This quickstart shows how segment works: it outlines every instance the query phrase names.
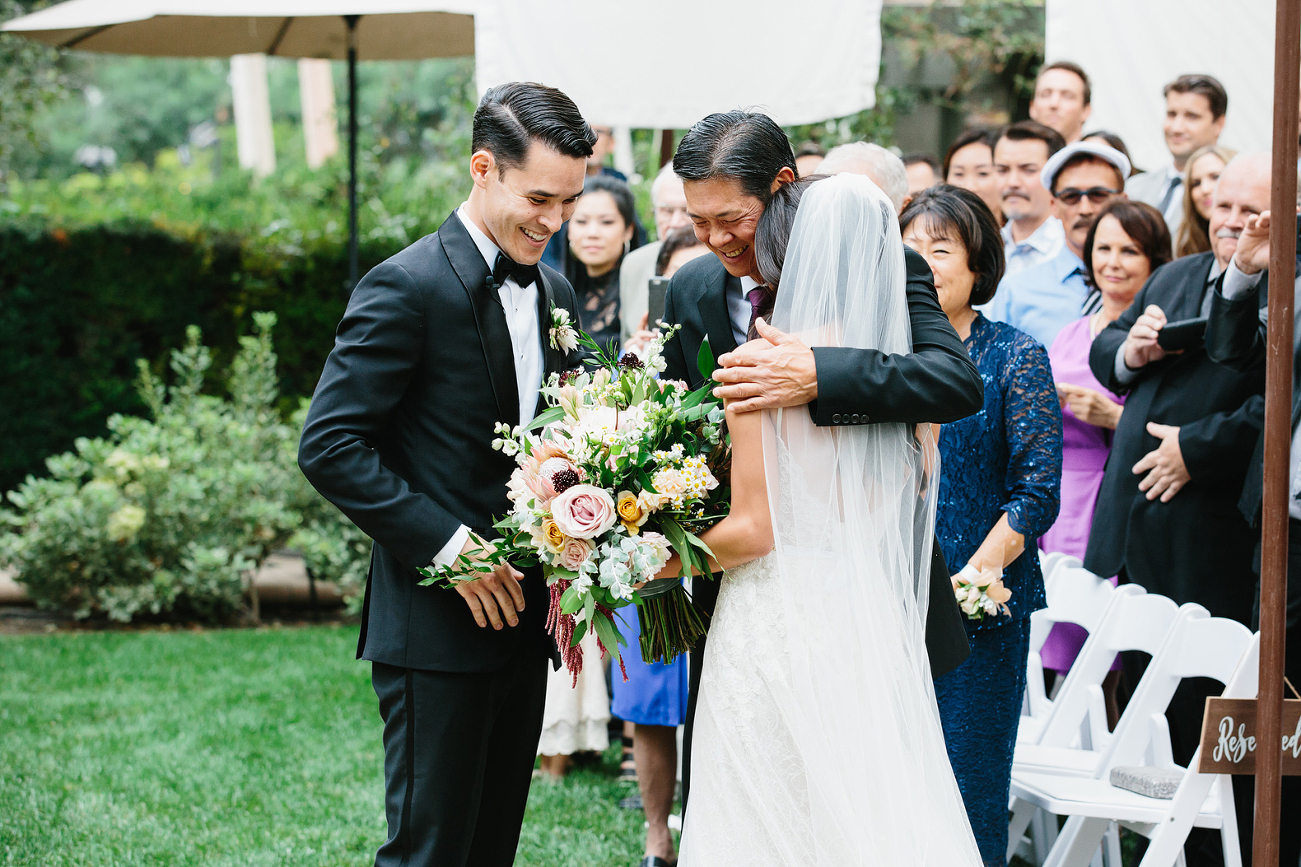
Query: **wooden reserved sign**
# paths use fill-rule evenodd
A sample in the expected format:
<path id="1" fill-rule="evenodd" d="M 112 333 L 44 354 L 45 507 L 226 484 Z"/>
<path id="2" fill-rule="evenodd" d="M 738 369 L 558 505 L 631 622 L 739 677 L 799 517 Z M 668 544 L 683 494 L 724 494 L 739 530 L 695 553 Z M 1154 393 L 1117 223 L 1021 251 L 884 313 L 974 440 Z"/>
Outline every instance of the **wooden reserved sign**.
<path id="1" fill-rule="evenodd" d="M 1230 699 L 1211 697 L 1206 700 L 1201 739 L 1201 755 L 1198 770 L 1203 773 L 1242 775 L 1253 775 L 1256 769 L 1257 732 L 1257 703 L 1255 699 Z M 1301 777 L 1301 700 L 1286 700 L 1283 704 L 1283 717 L 1281 750 L 1283 755 L 1282 774 Z"/>

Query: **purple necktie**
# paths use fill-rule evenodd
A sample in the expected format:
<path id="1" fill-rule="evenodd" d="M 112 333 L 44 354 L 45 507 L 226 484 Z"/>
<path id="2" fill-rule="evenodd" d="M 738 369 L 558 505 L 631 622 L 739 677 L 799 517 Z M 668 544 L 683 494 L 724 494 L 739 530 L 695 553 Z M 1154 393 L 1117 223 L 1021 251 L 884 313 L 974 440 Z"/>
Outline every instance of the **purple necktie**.
<path id="1" fill-rule="evenodd" d="M 758 336 L 756 321 L 761 315 L 767 321 L 773 309 L 775 300 L 775 294 L 768 286 L 758 286 L 748 291 L 747 295 L 752 311 L 747 332 L 747 340 L 755 340 Z"/>

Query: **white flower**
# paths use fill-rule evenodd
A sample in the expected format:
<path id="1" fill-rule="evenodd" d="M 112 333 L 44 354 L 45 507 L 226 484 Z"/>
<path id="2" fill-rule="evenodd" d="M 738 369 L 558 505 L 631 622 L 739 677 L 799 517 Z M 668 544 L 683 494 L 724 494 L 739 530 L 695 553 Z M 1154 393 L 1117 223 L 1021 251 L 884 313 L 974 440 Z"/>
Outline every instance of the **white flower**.
<path id="1" fill-rule="evenodd" d="M 568 353 L 578 348 L 578 337 L 577 333 L 570 323 L 570 317 L 567 309 L 559 307 L 553 305 L 551 309 L 551 327 L 549 331 L 551 349 Z"/>

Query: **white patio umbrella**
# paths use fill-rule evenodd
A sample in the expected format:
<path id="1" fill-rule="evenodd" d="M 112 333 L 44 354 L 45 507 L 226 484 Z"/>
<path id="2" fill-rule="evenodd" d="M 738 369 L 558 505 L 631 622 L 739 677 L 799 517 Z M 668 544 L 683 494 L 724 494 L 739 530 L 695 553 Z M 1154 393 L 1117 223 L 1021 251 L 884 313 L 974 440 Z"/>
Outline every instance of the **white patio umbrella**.
<path id="1" fill-rule="evenodd" d="M 474 55 L 474 0 L 72 0 L 4 23 L 1 30 L 61 48 L 121 54 L 178 57 L 226 57 L 238 54 L 262 53 L 274 56 L 347 60 L 349 82 L 349 248 L 350 288 L 358 280 L 356 177 L 357 103 L 356 64 L 358 60 L 391 60 Z"/>

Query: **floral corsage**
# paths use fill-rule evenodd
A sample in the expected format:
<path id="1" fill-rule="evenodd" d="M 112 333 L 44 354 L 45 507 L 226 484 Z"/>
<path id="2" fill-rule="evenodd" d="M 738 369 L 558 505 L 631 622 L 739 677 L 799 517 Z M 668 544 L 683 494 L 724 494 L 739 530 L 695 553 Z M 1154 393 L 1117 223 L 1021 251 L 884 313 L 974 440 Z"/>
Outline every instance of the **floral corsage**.
<path id="1" fill-rule="evenodd" d="M 986 616 L 1004 615 L 1010 617 L 1011 613 L 1006 603 L 1012 597 L 1012 592 L 1002 584 L 1002 568 L 988 567 L 978 570 L 969 563 L 950 578 L 956 599 L 964 615 L 970 620 L 982 622 Z"/>

